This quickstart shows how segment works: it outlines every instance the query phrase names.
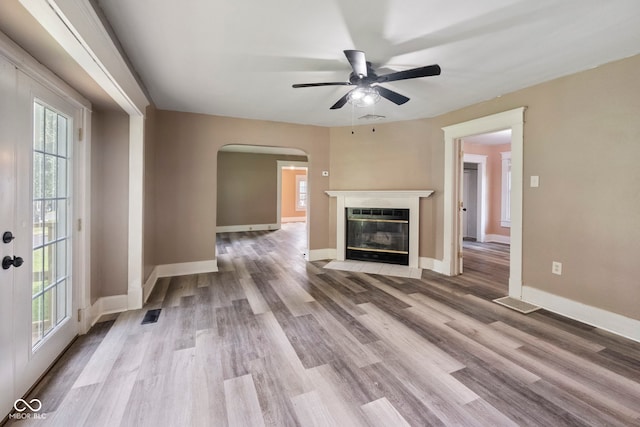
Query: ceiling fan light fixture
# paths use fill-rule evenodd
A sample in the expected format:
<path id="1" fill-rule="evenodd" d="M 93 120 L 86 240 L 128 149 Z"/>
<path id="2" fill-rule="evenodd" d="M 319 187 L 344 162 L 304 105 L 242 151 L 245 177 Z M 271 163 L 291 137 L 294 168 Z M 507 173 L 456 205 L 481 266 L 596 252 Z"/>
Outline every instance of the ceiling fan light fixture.
<path id="1" fill-rule="evenodd" d="M 371 87 L 358 87 L 352 91 L 349 95 L 348 100 L 353 106 L 358 107 L 364 107 L 372 105 L 376 103 L 380 100 L 380 96 L 378 92 L 375 88 Z"/>

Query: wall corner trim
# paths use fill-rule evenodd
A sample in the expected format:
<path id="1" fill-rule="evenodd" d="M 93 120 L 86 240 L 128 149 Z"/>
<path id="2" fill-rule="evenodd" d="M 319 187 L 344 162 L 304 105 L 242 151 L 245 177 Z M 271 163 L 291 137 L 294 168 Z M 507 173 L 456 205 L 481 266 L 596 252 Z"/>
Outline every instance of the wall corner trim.
<path id="1" fill-rule="evenodd" d="M 318 249 L 308 250 L 305 256 L 305 260 L 309 261 L 309 262 L 321 260 L 328 260 L 328 259 L 332 260 L 336 259 L 337 254 L 337 250 L 334 248 L 326 248 L 324 249 Z"/>
<path id="2" fill-rule="evenodd" d="M 448 268 L 442 260 L 438 260 L 433 258 L 423 257 L 419 257 L 419 268 L 424 269 L 430 270 L 440 274 L 446 275 L 450 275 Z"/>
<path id="3" fill-rule="evenodd" d="M 640 320 L 632 319 L 619 314 L 588 305 L 553 294 L 528 286 L 522 286 L 522 300 L 541 307 L 547 310 L 610 332 L 635 341 L 640 343 Z"/>
<path id="4" fill-rule="evenodd" d="M 99 298 L 87 309 L 85 309 L 81 315 L 90 314 L 84 317 L 88 323 L 87 332 L 89 328 L 95 324 L 103 315 L 123 312 L 128 310 L 129 297 L 126 293 L 121 295 L 107 296 Z"/>

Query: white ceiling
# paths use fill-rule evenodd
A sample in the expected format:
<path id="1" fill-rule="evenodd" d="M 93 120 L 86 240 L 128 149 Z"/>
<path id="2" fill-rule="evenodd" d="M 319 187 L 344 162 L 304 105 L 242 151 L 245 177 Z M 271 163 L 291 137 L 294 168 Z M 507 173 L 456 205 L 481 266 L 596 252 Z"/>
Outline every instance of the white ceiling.
<path id="1" fill-rule="evenodd" d="M 640 53 L 640 1 L 636 0 L 327 0 L 235 0 L 132 1 L 128 0 L 97 0 L 157 106 L 163 109 L 326 126 L 349 125 L 365 114 L 379 114 L 387 117 L 381 121 L 392 121 L 431 117 L 545 81 Z M 351 88 L 342 86 L 292 89 L 292 83 L 347 81 L 351 69 L 343 53 L 345 49 L 362 49 L 376 68 L 397 71 L 437 63 L 443 68 L 441 76 L 384 84 L 412 99 L 400 107 L 382 99 L 375 107 L 353 111 L 349 103 L 339 111 L 328 108 Z"/>

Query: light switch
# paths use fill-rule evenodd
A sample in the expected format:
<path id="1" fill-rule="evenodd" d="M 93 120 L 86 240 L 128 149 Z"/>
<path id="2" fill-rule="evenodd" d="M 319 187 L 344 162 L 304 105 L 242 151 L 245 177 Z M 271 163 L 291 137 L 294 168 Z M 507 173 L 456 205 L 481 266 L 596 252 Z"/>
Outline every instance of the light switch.
<path id="1" fill-rule="evenodd" d="M 539 187 L 539 176 L 531 176 L 530 179 L 530 187 L 535 188 L 535 187 Z"/>

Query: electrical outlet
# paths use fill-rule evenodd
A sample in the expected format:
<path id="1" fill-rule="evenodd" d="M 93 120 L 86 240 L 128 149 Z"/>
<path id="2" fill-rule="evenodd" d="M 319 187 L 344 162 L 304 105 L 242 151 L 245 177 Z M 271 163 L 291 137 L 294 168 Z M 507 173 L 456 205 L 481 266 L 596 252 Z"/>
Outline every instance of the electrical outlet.
<path id="1" fill-rule="evenodd" d="M 552 273 L 558 275 L 562 275 L 562 263 L 560 262 L 553 261 L 552 264 Z"/>

